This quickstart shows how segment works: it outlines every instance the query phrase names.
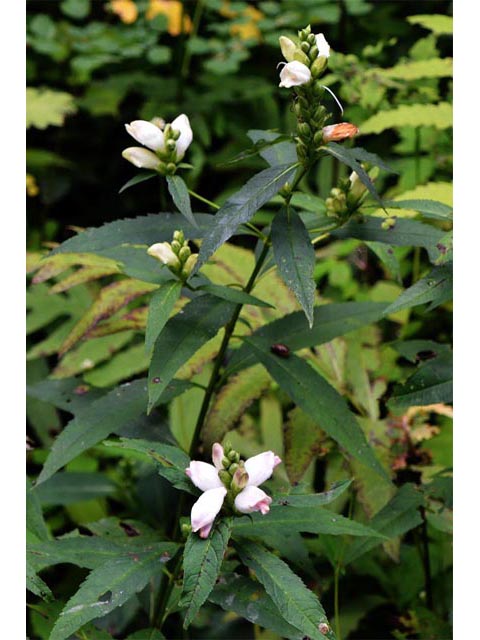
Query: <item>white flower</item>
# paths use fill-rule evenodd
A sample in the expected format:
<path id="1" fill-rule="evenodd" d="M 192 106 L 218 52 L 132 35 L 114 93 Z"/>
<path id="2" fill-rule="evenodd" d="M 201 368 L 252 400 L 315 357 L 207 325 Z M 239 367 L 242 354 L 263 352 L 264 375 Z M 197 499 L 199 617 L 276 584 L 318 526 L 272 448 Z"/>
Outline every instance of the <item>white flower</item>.
<path id="1" fill-rule="evenodd" d="M 315 35 L 316 45 L 318 49 L 319 53 L 318 52 L 318 57 L 322 57 L 329 58 L 330 54 L 330 47 L 322 32 Z"/>
<path id="2" fill-rule="evenodd" d="M 309 82 L 312 76 L 309 68 L 304 64 L 295 60 L 284 65 L 280 73 L 280 77 L 281 81 L 279 85 L 281 87 L 288 88 L 305 84 Z"/>
<path id="3" fill-rule="evenodd" d="M 181 265 L 180 261 L 176 254 L 173 251 L 170 244 L 167 242 L 162 242 L 151 245 L 146 252 L 151 256 L 157 259 L 164 264 L 170 267 L 180 267 Z"/>
<path id="4" fill-rule="evenodd" d="M 184 156 L 186 151 L 192 142 L 193 134 L 188 117 L 184 114 L 180 114 L 171 124 L 172 129 L 180 132 L 180 135 L 176 142 L 176 158 L 179 162 Z"/>
<path id="5" fill-rule="evenodd" d="M 150 122 L 142 120 L 137 120 L 125 125 L 127 132 L 138 142 L 152 150 L 164 152 L 165 148 L 164 133 L 158 126 Z"/>
<path id="6" fill-rule="evenodd" d="M 159 158 L 152 152 L 146 149 L 139 147 L 131 147 L 126 149 L 122 152 L 122 156 L 127 160 L 139 168 L 156 169 L 159 165 Z"/>
<path id="7" fill-rule="evenodd" d="M 224 450 L 220 443 L 214 443 L 212 450 L 213 465 L 199 461 L 192 460 L 186 472 L 192 483 L 204 492 L 202 494 L 192 507 L 191 516 L 192 531 L 199 532 L 200 537 L 205 538 L 209 535 L 215 518 L 221 509 L 225 498 L 228 492 L 219 476 L 219 471 L 226 471 L 223 466 Z M 248 475 L 247 485 L 234 499 L 235 508 L 241 513 L 251 513 L 257 510 L 263 514 L 268 513 L 272 499 L 257 486 L 266 481 L 272 474 L 274 469 L 282 460 L 271 451 L 267 451 L 245 461 L 245 471 Z M 237 476 L 241 467 L 236 471 Z"/>

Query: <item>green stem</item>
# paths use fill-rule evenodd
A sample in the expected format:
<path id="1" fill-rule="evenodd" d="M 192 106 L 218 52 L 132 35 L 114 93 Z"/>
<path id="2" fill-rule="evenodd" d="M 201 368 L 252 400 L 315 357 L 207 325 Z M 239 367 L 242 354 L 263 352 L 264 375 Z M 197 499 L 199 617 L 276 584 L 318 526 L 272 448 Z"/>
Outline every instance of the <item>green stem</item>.
<path id="1" fill-rule="evenodd" d="M 334 576 L 334 609 L 335 629 L 336 639 L 341 640 L 340 616 L 339 607 L 339 582 L 340 566 L 339 564 L 335 567 Z"/>
<path id="2" fill-rule="evenodd" d="M 188 193 L 193 197 L 194 197 L 199 200 L 217 210 L 220 209 L 220 206 L 197 193 L 190 189 L 188 189 Z"/>

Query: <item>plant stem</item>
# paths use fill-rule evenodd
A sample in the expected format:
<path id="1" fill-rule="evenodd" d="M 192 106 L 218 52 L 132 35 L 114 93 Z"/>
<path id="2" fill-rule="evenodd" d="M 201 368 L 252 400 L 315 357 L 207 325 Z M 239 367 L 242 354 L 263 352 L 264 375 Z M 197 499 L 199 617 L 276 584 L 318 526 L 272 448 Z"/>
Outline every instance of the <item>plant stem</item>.
<path id="1" fill-rule="evenodd" d="M 341 640 L 340 618 L 339 605 L 339 584 L 340 564 L 337 564 L 334 571 L 334 609 L 335 629 L 336 639 Z"/>
<path id="2" fill-rule="evenodd" d="M 422 519 L 421 532 L 423 551 L 422 557 L 423 559 L 423 565 L 425 577 L 425 586 L 427 607 L 433 612 L 433 595 L 432 584 L 431 569 L 429 549 L 428 536 L 427 523 L 425 509 L 424 507 L 420 507 L 420 511 Z"/>
<path id="3" fill-rule="evenodd" d="M 194 197 L 199 200 L 217 210 L 220 209 L 220 206 L 197 193 L 190 189 L 188 189 L 188 193 L 193 197 Z"/>

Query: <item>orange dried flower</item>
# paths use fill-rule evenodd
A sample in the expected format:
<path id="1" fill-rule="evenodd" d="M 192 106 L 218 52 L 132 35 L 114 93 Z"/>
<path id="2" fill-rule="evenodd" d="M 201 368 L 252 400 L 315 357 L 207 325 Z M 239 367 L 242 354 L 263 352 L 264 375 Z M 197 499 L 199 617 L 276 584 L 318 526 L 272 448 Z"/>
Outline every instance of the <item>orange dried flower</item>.
<path id="1" fill-rule="evenodd" d="M 324 142 L 336 141 L 340 141 L 349 138 L 353 137 L 359 133 L 359 129 L 354 125 L 350 123 L 345 122 L 327 126 L 322 129 Z"/>

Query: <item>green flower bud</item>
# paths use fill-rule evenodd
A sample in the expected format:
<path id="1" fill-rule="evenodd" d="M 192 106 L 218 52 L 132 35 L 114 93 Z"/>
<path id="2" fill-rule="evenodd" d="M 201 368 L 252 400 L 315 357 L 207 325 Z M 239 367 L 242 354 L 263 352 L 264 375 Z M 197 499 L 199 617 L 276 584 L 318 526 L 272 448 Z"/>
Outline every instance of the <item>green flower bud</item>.
<path id="1" fill-rule="evenodd" d="M 191 254 L 191 249 L 187 246 L 183 245 L 180 249 L 178 253 L 178 257 L 183 264 L 189 258 Z"/>
<path id="2" fill-rule="evenodd" d="M 171 134 L 171 138 L 173 141 L 177 141 L 179 138 L 181 134 L 181 132 L 180 131 L 176 129 L 172 129 Z"/>
<path id="3" fill-rule="evenodd" d="M 176 164 L 171 162 L 167 164 L 166 169 L 166 170 L 169 175 L 173 175 L 175 172 L 177 168 Z"/>
<path id="4" fill-rule="evenodd" d="M 173 240 L 171 244 L 171 248 L 177 256 L 182 246 L 179 241 L 175 240 Z"/>
<path id="5" fill-rule="evenodd" d="M 311 48 L 308 55 L 311 61 L 314 61 L 318 56 L 319 51 L 317 46 L 315 45 L 311 47 Z"/>
<path id="6" fill-rule="evenodd" d="M 319 98 L 323 97 L 325 90 L 320 81 L 316 80 L 313 84 L 313 92 L 315 96 Z"/>
<path id="7" fill-rule="evenodd" d="M 315 35 L 313 33 L 309 33 L 309 34 L 307 37 L 307 42 L 311 45 L 315 45 L 316 43 Z"/>
<path id="8" fill-rule="evenodd" d="M 301 50 L 307 54 L 309 53 L 310 47 L 309 43 L 305 41 L 302 41 L 300 45 Z"/>
<path id="9" fill-rule="evenodd" d="M 396 223 L 396 217 L 390 217 L 386 219 L 381 223 L 381 228 L 385 230 L 389 230 L 394 228 Z"/>
<path id="10" fill-rule="evenodd" d="M 171 139 L 170 139 L 166 141 L 165 146 L 167 151 L 171 152 L 175 150 L 176 148 L 176 144 L 175 140 Z"/>
<path id="11" fill-rule="evenodd" d="M 191 274 L 198 259 L 198 254 L 191 254 L 187 259 L 184 264 L 181 272 L 182 278 L 187 279 L 190 275 Z"/>
<path id="12" fill-rule="evenodd" d="M 323 56 L 317 56 L 311 65 L 311 73 L 314 78 L 318 78 L 323 72 L 326 68 L 328 63 L 328 58 Z"/>
<path id="13" fill-rule="evenodd" d="M 230 465 L 230 466 L 228 470 L 229 474 L 232 476 L 234 475 L 236 471 L 240 468 L 238 463 L 234 462 Z"/>
<path id="14" fill-rule="evenodd" d="M 224 456 L 222 459 L 222 464 L 225 469 L 228 469 L 229 465 L 230 467 L 231 462 L 228 458 Z"/>
<path id="15" fill-rule="evenodd" d="M 224 454 L 227 455 L 232 450 L 232 446 L 230 442 L 231 441 L 226 440 L 223 444 Z"/>
<path id="16" fill-rule="evenodd" d="M 320 146 L 323 142 L 323 135 L 322 131 L 317 131 L 314 135 L 314 145 L 316 146 Z"/>
<path id="17" fill-rule="evenodd" d="M 310 127 L 306 122 L 301 122 L 298 127 L 299 133 L 301 137 L 307 140 L 310 140 L 312 136 L 312 131 Z"/>
<path id="18" fill-rule="evenodd" d="M 310 66 L 310 61 L 308 56 L 299 48 L 297 48 L 294 54 L 293 59 L 300 62 L 304 64 L 308 67 Z"/>
<path id="19" fill-rule="evenodd" d="M 244 467 L 239 467 L 235 472 L 233 476 L 231 486 L 233 491 L 237 494 L 247 486 L 249 478 L 248 474 Z"/>
<path id="20" fill-rule="evenodd" d="M 297 50 L 297 45 L 289 38 L 285 36 L 280 36 L 279 41 L 281 50 L 284 57 L 287 62 L 290 62 L 294 60 L 294 55 Z"/>
<path id="21" fill-rule="evenodd" d="M 225 470 L 223 469 L 218 471 L 218 475 L 221 481 L 228 490 L 230 487 L 232 478 L 230 474 Z"/>
<path id="22" fill-rule="evenodd" d="M 185 240 L 184 233 L 182 230 L 175 230 L 173 234 L 173 240 L 175 240 L 180 243 L 184 243 Z"/>

